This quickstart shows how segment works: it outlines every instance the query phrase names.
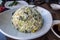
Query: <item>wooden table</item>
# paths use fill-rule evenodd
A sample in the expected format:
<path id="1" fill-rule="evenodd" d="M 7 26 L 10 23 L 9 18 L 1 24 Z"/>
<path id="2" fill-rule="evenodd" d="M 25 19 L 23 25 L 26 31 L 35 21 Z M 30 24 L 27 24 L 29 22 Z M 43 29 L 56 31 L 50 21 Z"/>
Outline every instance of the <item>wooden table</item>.
<path id="1" fill-rule="evenodd" d="M 41 6 L 46 9 L 50 11 L 52 15 L 54 21 L 55 20 L 60 20 L 60 11 L 59 10 L 57 11 L 53 10 L 50 6 L 49 8 L 49 4 L 45 3 L 41 5 L 38 6 Z M 34 40 L 60 40 L 60 39 L 55 36 L 52 32 L 53 31 L 49 30 L 50 31 L 43 36 L 35 39 L 31 39 Z M 7 40 L 13 40 L 15 39 L 8 38 L 7 36 Z"/>

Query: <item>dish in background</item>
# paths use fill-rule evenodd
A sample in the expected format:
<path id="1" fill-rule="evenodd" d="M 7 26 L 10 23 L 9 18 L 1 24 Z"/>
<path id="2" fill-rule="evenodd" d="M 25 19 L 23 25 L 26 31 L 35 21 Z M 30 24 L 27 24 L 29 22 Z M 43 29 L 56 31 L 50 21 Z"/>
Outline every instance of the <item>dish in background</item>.
<path id="1" fill-rule="evenodd" d="M 51 28 L 52 32 L 59 38 L 60 38 L 60 20 L 54 20 L 53 22 L 53 26 Z"/>
<path id="2" fill-rule="evenodd" d="M 8 6 L 12 7 L 10 6 L 15 6 L 19 4 L 19 3 L 20 2 L 14 1 L 8 5 Z"/>
<path id="3" fill-rule="evenodd" d="M 27 33 L 22 33 L 18 31 L 13 28 L 15 26 L 13 26 L 11 21 L 12 15 L 12 14 L 14 11 L 15 10 L 16 12 L 16 9 L 12 9 L 8 11 L 7 11 L 2 15 L 0 17 L 0 21 L 2 24 L 0 27 L 1 31 L 0 29 L 0 32 L 9 37 L 15 39 L 23 39 L 21 40 L 26 39 L 24 40 L 28 39 L 32 39 L 43 36 L 45 34 L 49 31 L 52 25 L 52 17 L 49 11 L 41 7 L 37 6 L 36 9 L 37 10 L 38 10 L 44 20 L 44 23 L 41 29 L 38 31 L 34 33 L 29 33 L 25 34 Z M 29 7 L 33 7 L 35 5 L 28 5 Z"/>
<path id="4" fill-rule="evenodd" d="M 55 4 L 54 3 L 50 4 L 51 8 L 54 10 L 60 10 L 60 5 L 59 4 Z"/>
<path id="5" fill-rule="evenodd" d="M 13 6 L 8 6 L 14 1 L 8 1 L 5 3 L 5 7 L 10 9 L 19 8 L 25 5 L 28 5 L 28 3 L 24 1 L 18 1 L 17 0 L 18 4 Z"/>

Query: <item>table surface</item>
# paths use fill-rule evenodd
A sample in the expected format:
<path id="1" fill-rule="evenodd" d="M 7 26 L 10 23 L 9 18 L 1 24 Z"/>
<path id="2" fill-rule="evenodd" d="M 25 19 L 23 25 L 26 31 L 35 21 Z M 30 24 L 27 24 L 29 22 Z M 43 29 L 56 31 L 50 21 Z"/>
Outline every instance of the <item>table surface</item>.
<path id="1" fill-rule="evenodd" d="M 41 5 L 38 5 L 50 11 L 52 15 L 54 21 L 55 20 L 60 20 L 60 11 L 59 10 L 57 11 L 53 10 L 49 5 L 48 3 L 45 3 Z M 31 39 L 34 40 L 60 40 L 60 39 L 55 36 L 51 30 L 48 30 L 50 31 L 43 36 L 35 39 Z M 14 40 L 16 39 L 8 38 L 7 36 L 7 40 Z"/>

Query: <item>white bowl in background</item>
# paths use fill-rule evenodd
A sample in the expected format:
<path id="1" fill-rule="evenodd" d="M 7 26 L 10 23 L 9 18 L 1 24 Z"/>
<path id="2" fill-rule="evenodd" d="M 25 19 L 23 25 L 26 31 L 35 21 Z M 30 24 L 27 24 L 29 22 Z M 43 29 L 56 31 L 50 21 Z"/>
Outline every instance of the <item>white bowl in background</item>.
<path id="1" fill-rule="evenodd" d="M 60 10 L 60 5 L 58 4 L 53 4 L 55 3 L 51 4 L 50 5 L 53 10 Z"/>
<path id="2" fill-rule="evenodd" d="M 18 31 L 15 29 L 14 28 L 11 21 L 12 15 L 12 13 L 17 9 L 12 9 L 7 11 L 3 14 L 0 16 L 0 23 L 2 23 L 2 25 L 0 27 L 0 32 L 9 37 L 15 39 L 22 39 L 20 40 L 32 39 L 43 36 L 45 34 L 49 31 L 52 25 L 52 20 L 53 22 L 52 18 L 51 13 L 47 10 L 41 7 L 37 6 L 36 8 L 37 10 L 41 15 L 44 21 L 42 28 L 38 31 L 34 33 L 22 33 Z M 33 5 L 28 5 L 29 7 L 33 7 Z"/>
<path id="3" fill-rule="evenodd" d="M 8 1 L 5 3 L 5 7 L 10 9 L 19 8 L 25 5 L 28 5 L 28 3 L 24 1 L 16 1 L 20 3 L 15 6 L 8 6 L 9 4 L 13 2 L 14 1 Z"/>
<path id="4" fill-rule="evenodd" d="M 55 24 L 60 24 L 60 20 L 55 20 L 54 19 L 53 24 L 51 28 L 52 31 L 59 39 L 60 37 L 54 30 L 53 27 Z"/>

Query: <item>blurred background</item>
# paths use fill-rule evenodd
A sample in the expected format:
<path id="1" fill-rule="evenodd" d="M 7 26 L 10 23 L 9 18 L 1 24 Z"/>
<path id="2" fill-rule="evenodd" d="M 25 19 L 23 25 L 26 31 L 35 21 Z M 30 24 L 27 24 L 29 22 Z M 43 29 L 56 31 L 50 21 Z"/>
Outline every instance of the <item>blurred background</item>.
<path id="1" fill-rule="evenodd" d="M 5 3 L 7 1 L 25 1 L 30 4 L 40 4 L 38 5 L 42 4 L 46 2 L 46 3 L 50 3 L 51 5 L 51 3 L 60 4 L 60 0 L 1 0 Z"/>
<path id="2" fill-rule="evenodd" d="M 2 5 L 4 5 L 6 1 L 25 1 L 29 4 L 42 5 L 40 4 L 49 3 L 52 4 L 50 3 L 60 4 L 60 0 L 2 0 Z M 6 40 L 5 36 L 1 33 L 0 34 L 0 40 Z M 1 0 L 0 1 L 1 3 Z"/>

